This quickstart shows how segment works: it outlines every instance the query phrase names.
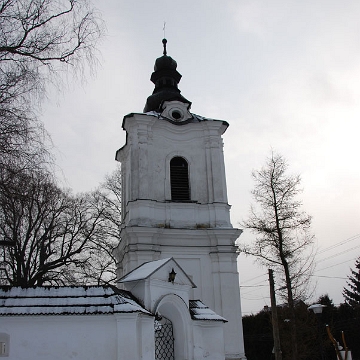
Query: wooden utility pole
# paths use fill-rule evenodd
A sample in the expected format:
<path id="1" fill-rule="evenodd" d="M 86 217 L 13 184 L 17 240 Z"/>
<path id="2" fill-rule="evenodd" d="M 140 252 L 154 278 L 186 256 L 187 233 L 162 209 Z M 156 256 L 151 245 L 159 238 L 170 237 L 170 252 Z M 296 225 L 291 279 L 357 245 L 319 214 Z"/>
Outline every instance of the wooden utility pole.
<path id="1" fill-rule="evenodd" d="M 271 305 L 272 323 L 273 335 L 275 360 L 282 360 L 282 355 L 280 343 L 279 329 L 278 322 L 277 311 L 275 293 L 273 270 L 269 268 L 268 273 L 269 273 L 270 293 Z"/>

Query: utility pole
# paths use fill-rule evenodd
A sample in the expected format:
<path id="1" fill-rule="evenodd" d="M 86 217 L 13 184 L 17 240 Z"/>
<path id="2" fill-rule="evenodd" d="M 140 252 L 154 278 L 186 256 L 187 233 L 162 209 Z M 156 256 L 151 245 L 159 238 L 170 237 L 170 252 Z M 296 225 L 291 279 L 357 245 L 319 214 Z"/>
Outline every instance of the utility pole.
<path id="1" fill-rule="evenodd" d="M 275 293 L 273 270 L 269 268 L 268 273 L 269 273 L 270 293 L 271 304 L 272 324 L 273 332 L 274 348 L 275 360 L 282 360 L 282 355 L 280 343 L 279 329 L 278 322 L 277 311 Z"/>

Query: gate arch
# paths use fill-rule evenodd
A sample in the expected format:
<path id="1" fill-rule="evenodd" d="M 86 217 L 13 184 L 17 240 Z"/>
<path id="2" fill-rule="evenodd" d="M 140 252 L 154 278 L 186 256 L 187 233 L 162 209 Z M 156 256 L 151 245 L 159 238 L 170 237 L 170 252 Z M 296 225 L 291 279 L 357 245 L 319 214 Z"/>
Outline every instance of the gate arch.
<path id="1" fill-rule="evenodd" d="M 193 347 L 192 340 L 193 336 L 192 332 L 191 319 L 188 308 L 183 299 L 175 294 L 169 294 L 162 297 L 155 308 L 155 313 L 159 316 L 164 317 L 172 323 L 174 342 L 174 359 L 177 360 L 189 359 L 193 358 Z"/>

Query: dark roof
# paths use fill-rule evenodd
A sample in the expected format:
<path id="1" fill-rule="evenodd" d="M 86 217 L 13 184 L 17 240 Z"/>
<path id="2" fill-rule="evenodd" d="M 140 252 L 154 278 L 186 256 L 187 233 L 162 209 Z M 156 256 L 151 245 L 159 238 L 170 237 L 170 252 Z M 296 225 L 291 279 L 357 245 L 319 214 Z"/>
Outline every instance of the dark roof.
<path id="1" fill-rule="evenodd" d="M 204 304 L 199 300 L 190 300 L 189 303 L 189 307 L 191 318 L 194 320 L 207 320 L 220 321 L 227 322 L 227 320 L 216 313 Z"/>
<path id="2" fill-rule="evenodd" d="M 143 112 L 156 111 L 160 111 L 164 101 L 174 101 L 176 100 L 191 105 L 191 102 L 181 95 L 178 86 L 182 75 L 176 70 L 177 66 L 176 61 L 167 55 L 165 47 L 164 50 L 164 55 L 156 60 L 153 73 L 150 80 L 154 83 L 155 87 L 153 93 L 148 98 Z M 164 46 L 166 46 L 166 39 L 163 39 Z"/>
<path id="3" fill-rule="evenodd" d="M 147 310 L 143 308 L 131 293 L 111 286 L 76 286 L 72 287 L 32 287 L 28 288 L 16 287 L 0 287 L 0 316 L 19 315 L 77 315 L 100 314 L 123 313 L 140 312 L 151 315 Z"/>

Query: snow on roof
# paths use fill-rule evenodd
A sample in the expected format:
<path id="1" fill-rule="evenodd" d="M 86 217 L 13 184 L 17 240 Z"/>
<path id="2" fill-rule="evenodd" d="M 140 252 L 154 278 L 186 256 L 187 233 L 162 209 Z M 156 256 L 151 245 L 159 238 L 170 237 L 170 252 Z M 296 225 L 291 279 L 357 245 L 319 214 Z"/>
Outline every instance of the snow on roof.
<path id="1" fill-rule="evenodd" d="M 100 314 L 119 313 L 140 312 L 150 314 L 147 310 L 143 308 L 129 292 L 108 286 L 77 286 L 75 287 L 35 287 L 31 288 L 11 287 L 0 287 L 0 316 L 17 315 L 56 315 L 79 314 L 83 315 L 88 314 Z"/>
<path id="2" fill-rule="evenodd" d="M 147 278 L 150 276 L 158 269 L 172 259 L 173 258 L 166 258 L 161 260 L 151 261 L 143 264 L 136 268 L 132 271 L 119 280 L 119 282 L 126 282 L 142 280 Z"/>
<path id="3" fill-rule="evenodd" d="M 164 119 L 169 120 L 162 116 L 162 113 L 159 112 L 154 110 L 152 110 L 144 113 L 130 113 L 124 116 L 124 119 L 133 117 L 135 115 L 143 115 L 152 116 L 156 117 L 160 119 Z M 225 124 L 226 125 L 228 125 L 227 121 L 223 120 L 215 119 L 206 117 L 192 113 L 191 112 L 192 118 L 190 122 L 194 122 L 211 121 L 219 121 Z"/>
<path id="4" fill-rule="evenodd" d="M 193 288 L 197 288 L 195 284 L 176 261 L 173 257 L 159 260 L 147 262 L 139 266 L 121 278 L 118 282 L 123 283 L 135 281 L 144 280 L 148 278 L 164 265 L 168 263 L 169 261 L 173 261 L 176 265 L 178 269 L 182 271 Z"/>
<path id="5" fill-rule="evenodd" d="M 214 311 L 209 308 L 199 300 L 190 300 L 189 303 L 189 309 L 191 317 L 194 320 L 207 320 L 220 321 L 227 322 L 227 320 L 214 312 Z"/>
<path id="6" fill-rule="evenodd" d="M 21 315 L 79 315 L 102 314 L 141 312 L 150 315 L 152 314 L 141 306 L 136 299 L 130 292 L 109 286 L 75 286 L 73 287 L 34 287 L 30 288 L 12 287 L 0 287 L 0 316 Z M 199 300 L 189 300 L 189 307 L 190 315 L 193 320 L 200 320 L 227 321 L 226 319 L 218 315 Z M 139 273 L 143 275 L 150 274 L 171 259 L 170 258 L 143 264 L 147 266 Z"/>

